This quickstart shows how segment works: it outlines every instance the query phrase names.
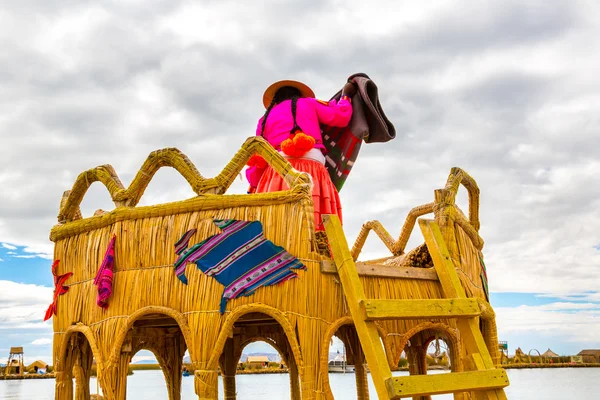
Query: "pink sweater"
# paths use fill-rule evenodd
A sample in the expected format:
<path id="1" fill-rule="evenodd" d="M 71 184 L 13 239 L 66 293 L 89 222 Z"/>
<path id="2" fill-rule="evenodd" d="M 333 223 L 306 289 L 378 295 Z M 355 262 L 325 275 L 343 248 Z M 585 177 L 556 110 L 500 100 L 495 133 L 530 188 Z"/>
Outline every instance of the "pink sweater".
<path id="1" fill-rule="evenodd" d="M 311 98 L 299 98 L 297 104 L 296 121 L 304 133 L 315 138 L 315 148 L 319 149 L 324 153 L 325 149 L 321 135 L 320 124 L 338 127 L 343 127 L 349 124 L 352 114 L 352 106 L 350 102 L 343 98 L 337 102 L 333 100 L 327 103 Z M 279 150 L 280 144 L 289 137 L 290 132 L 293 127 L 293 119 L 291 109 L 291 100 L 286 100 L 272 108 L 268 116 L 263 136 L 275 149 Z M 250 166 L 246 171 L 246 176 L 251 187 L 256 187 L 265 169 Z M 261 135 L 263 117 L 258 122 L 256 133 L 257 137 Z"/>

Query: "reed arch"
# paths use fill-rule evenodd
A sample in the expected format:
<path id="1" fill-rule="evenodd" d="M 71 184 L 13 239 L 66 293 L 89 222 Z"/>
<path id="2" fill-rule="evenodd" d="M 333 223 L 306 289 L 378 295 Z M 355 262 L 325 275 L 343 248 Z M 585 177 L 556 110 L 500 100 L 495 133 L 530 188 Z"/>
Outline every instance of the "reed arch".
<path id="1" fill-rule="evenodd" d="M 240 358 L 245 347 L 253 343 L 263 342 L 269 345 L 275 349 L 283 362 L 287 366 L 289 375 L 290 385 L 290 395 L 292 400 L 301 400 L 300 389 L 300 383 L 298 369 L 293 355 L 289 351 L 290 347 L 286 337 L 280 332 L 266 336 L 255 336 L 242 342 L 238 347 L 234 349 L 234 355 L 233 359 L 237 368 Z M 236 369 L 229 365 L 226 356 L 226 351 L 220 359 L 220 368 L 223 377 L 224 395 L 224 399 L 229 400 L 237 400 L 237 393 L 235 383 L 235 377 L 227 376 L 222 371 L 237 374 Z"/>
<path id="2" fill-rule="evenodd" d="M 237 359 L 236 363 L 239 362 L 241 355 L 246 347 L 251 344 L 259 342 L 263 342 L 269 345 L 275 349 L 281 358 L 283 362 L 287 365 L 288 361 L 286 355 L 276 341 L 268 337 L 264 336 L 256 336 L 241 343 L 239 349 L 240 355 Z"/>
<path id="3" fill-rule="evenodd" d="M 226 400 L 236 399 L 236 387 L 235 378 L 237 365 L 244 347 L 251 343 L 262 340 L 271 345 L 277 350 L 288 367 L 290 378 L 290 391 L 292 400 L 300 400 L 300 384 L 302 377 L 302 361 L 300 349 L 295 331 L 290 322 L 284 313 L 272 307 L 261 304 L 252 304 L 237 308 L 227 316 L 222 326 L 206 370 L 215 370 L 219 366 L 223 378 L 224 396 Z M 261 324 L 252 328 L 251 324 Z"/>
<path id="4" fill-rule="evenodd" d="M 409 330 L 403 335 L 398 348 L 400 353 L 395 358 L 399 361 L 402 351 L 405 351 L 409 362 L 409 370 L 411 375 L 422 375 L 427 374 L 427 350 L 431 342 L 437 338 L 444 340 L 447 344 L 450 351 L 449 357 L 451 361 L 451 370 L 454 372 L 459 372 L 463 370 L 460 341 L 457 330 L 445 323 L 424 322 L 416 326 Z"/>
<path id="5" fill-rule="evenodd" d="M 64 334 L 60 347 L 59 354 L 57 361 L 56 369 L 61 370 L 64 362 L 70 338 L 77 333 L 81 333 L 86 339 L 92 351 L 93 356 L 96 361 L 97 365 L 103 365 L 103 356 L 99 349 L 95 335 L 89 327 L 81 324 L 77 324 L 69 327 Z"/>
<path id="6" fill-rule="evenodd" d="M 103 357 L 97 345 L 96 337 L 89 327 L 81 325 L 73 325 L 68 328 L 65 333 L 61 343 L 56 366 L 56 379 L 55 388 L 57 395 L 61 395 L 68 398 L 79 400 L 89 399 L 90 395 L 90 387 L 89 383 L 94 359 L 99 371 L 104 365 Z"/>
<path id="7" fill-rule="evenodd" d="M 111 352 L 110 363 L 113 368 L 112 372 L 117 380 L 115 388 L 116 398 L 121 400 L 126 398 L 127 388 L 127 378 L 128 368 L 135 354 L 141 350 L 151 351 L 155 356 L 161 368 L 165 379 L 169 400 L 179 400 L 181 396 L 181 386 L 183 359 L 185 353 L 188 349 L 192 339 L 189 327 L 185 318 L 182 313 L 167 307 L 149 306 L 137 310 L 128 317 L 126 322 L 118 332 Z"/>
<path id="8" fill-rule="evenodd" d="M 186 319 L 184 315 L 178 311 L 167 307 L 153 306 L 149 306 L 137 310 L 127 317 L 127 322 L 116 335 L 115 342 L 111 352 L 110 358 L 111 362 L 117 362 L 118 360 L 120 351 L 126 339 L 127 335 L 136 321 L 146 316 L 154 314 L 161 314 L 169 317 L 176 321 L 179 328 L 185 340 L 186 345 L 190 352 L 190 356 L 193 360 L 192 348 L 188 345 L 192 343 L 192 335 Z"/>
<path id="9" fill-rule="evenodd" d="M 327 400 L 332 400 L 334 399 L 329 380 L 328 366 L 329 350 L 332 338 L 336 336 L 343 342 L 351 357 L 350 361 L 354 362 L 355 366 L 357 394 L 359 400 L 368 398 L 368 384 L 366 370 L 363 365 L 365 362 L 364 355 L 354 327 L 354 323 L 351 317 L 344 317 L 337 320 L 329 326 L 322 340 L 320 352 L 319 368 L 322 373 L 323 390 Z M 388 336 L 383 328 L 377 324 L 378 333 L 383 344 L 390 368 L 393 368 L 392 361 L 393 360 L 389 343 Z M 340 337 L 339 332 L 341 328 L 352 328 L 351 331 L 347 332 Z M 355 364 L 360 364 L 358 368 Z"/>
<path id="10" fill-rule="evenodd" d="M 302 359 L 300 347 L 296 335 L 295 331 L 290 322 L 283 312 L 273 307 L 262 304 L 248 304 L 250 305 L 241 306 L 237 308 L 228 315 L 220 330 L 220 333 L 208 364 L 208 368 L 216 368 L 220 356 L 224 349 L 225 343 L 229 336 L 229 333 L 233 328 L 234 323 L 243 316 L 253 312 L 265 314 L 271 317 L 279 323 L 283 330 L 290 344 L 292 353 L 299 368 L 302 369 Z"/>
<path id="11" fill-rule="evenodd" d="M 532 361 L 532 358 L 531 353 L 533 352 L 538 354 L 538 358 L 540 361 L 540 363 L 544 363 L 544 359 L 541 354 L 537 349 L 530 349 L 530 351 L 528 353 L 529 362 L 531 365 Z"/>

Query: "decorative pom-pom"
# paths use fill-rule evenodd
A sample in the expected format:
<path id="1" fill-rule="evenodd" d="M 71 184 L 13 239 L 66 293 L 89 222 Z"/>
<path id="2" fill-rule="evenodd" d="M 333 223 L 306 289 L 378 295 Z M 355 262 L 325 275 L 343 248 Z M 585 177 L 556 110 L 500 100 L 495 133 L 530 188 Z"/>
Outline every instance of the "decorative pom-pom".
<path id="1" fill-rule="evenodd" d="M 316 141 L 315 140 L 312 136 L 309 136 L 303 133 L 299 133 L 294 136 L 293 141 L 297 150 L 302 152 L 305 153 L 312 149 L 314 146 Z"/>
<path id="2" fill-rule="evenodd" d="M 292 137 L 289 138 L 284 140 L 280 145 L 280 147 L 284 154 L 285 154 L 292 157 L 296 157 L 295 154 L 295 148 Z"/>
<path id="3" fill-rule="evenodd" d="M 267 167 L 267 163 L 264 159 L 263 157 L 258 154 L 254 154 L 249 160 L 247 164 L 248 166 L 252 167 L 256 167 L 260 169 L 266 168 Z"/>
<path id="4" fill-rule="evenodd" d="M 283 141 L 280 146 L 282 151 L 288 156 L 297 158 L 301 157 L 314 147 L 315 142 L 314 138 L 303 133 L 300 132 Z"/>

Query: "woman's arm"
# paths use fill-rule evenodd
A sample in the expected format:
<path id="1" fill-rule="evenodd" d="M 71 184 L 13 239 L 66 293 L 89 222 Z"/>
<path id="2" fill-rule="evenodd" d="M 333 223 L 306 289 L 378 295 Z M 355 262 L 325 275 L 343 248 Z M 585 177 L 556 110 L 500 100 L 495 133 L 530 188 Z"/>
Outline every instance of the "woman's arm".
<path id="1" fill-rule="evenodd" d="M 348 125 L 351 119 L 352 113 L 352 105 L 348 97 L 343 97 L 338 101 L 332 100 L 328 103 L 318 100 L 314 100 L 315 108 L 319 122 L 326 125 L 338 127 L 343 127 Z"/>
<path id="2" fill-rule="evenodd" d="M 263 174 L 267 167 L 266 162 L 260 156 L 256 154 L 251 157 L 247 164 L 249 166 L 246 170 L 246 177 L 248 181 L 250 186 L 247 193 L 254 193 Z M 262 122 L 263 118 L 260 118 L 257 125 L 256 132 L 256 136 L 261 136 L 262 130 Z"/>

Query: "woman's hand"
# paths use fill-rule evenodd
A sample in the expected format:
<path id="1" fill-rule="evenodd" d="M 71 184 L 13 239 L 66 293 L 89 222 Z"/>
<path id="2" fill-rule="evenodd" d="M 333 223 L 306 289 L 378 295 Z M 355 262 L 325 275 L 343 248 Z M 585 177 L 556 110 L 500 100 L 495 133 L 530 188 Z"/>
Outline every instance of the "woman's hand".
<path id="1" fill-rule="evenodd" d="M 345 96 L 351 97 L 356 93 L 357 89 L 356 85 L 354 82 L 348 81 L 344 86 L 342 90 L 342 96 L 347 95 Z"/>

